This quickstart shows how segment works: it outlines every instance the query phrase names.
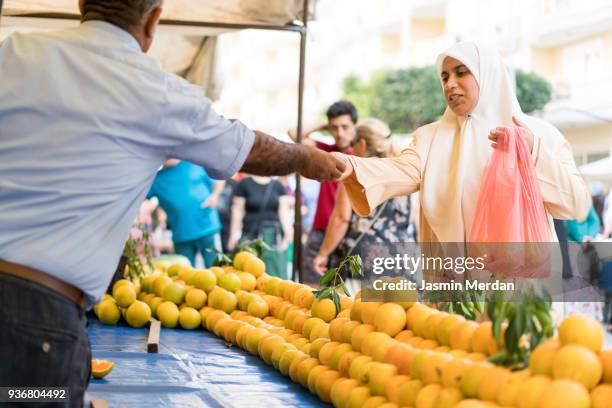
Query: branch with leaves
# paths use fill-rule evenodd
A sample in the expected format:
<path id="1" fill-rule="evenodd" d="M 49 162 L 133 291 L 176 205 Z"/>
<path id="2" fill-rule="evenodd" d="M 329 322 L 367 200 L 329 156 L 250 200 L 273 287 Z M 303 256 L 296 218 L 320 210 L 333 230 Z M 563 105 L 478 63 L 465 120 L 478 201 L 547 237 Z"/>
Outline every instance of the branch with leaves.
<path id="1" fill-rule="evenodd" d="M 315 298 L 318 300 L 326 298 L 333 300 L 338 314 L 341 310 L 340 298 L 338 294 L 339 289 L 342 289 L 346 296 L 352 296 L 345 284 L 345 282 L 342 276 L 343 272 L 347 271 L 349 276 L 353 279 L 356 275 L 363 277 L 363 267 L 361 257 L 358 255 L 353 255 L 345 258 L 338 267 L 329 269 L 320 279 L 319 284 L 322 288 L 314 292 Z"/>
<path id="2" fill-rule="evenodd" d="M 530 287 L 514 296 L 510 301 L 504 299 L 504 292 L 500 291 L 495 292 L 487 302 L 487 314 L 492 323 L 493 334 L 499 345 L 502 334 L 504 336 L 505 348 L 489 358 L 491 362 L 501 365 L 520 367 L 525 367 L 528 363 L 529 354 L 542 342 L 553 335 L 554 331 L 551 315 L 551 308 L 552 302 L 550 296 L 545 292 L 539 295 Z M 502 333 L 502 324 L 507 321 L 506 331 Z"/>
<path id="3" fill-rule="evenodd" d="M 477 320 L 478 316 L 485 312 L 485 293 L 481 290 L 469 290 L 465 291 L 430 291 L 425 294 L 425 298 L 428 303 L 435 305 L 438 310 L 463 316 L 469 320 Z"/>

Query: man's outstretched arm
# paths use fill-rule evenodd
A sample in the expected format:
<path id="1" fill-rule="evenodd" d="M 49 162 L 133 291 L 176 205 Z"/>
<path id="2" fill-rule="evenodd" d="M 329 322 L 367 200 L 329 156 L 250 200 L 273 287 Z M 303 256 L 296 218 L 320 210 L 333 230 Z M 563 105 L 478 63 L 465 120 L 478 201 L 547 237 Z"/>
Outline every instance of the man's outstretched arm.
<path id="1" fill-rule="evenodd" d="M 315 148 L 291 143 L 284 143 L 260 131 L 255 131 L 255 140 L 253 146 L 241 170 L 250 174 L 267 176 L 272 175 L 283 175 L 297 172 L 306 177 L 317 180 L 336 180 L 341 176 L 345 168 L 345 163 L 332 155 Z"/>

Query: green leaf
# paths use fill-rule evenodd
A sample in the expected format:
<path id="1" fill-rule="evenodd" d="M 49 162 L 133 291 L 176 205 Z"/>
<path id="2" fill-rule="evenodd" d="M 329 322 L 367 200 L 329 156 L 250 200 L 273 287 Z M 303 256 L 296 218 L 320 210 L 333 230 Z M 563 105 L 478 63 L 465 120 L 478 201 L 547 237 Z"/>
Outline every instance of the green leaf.
<path id="1" fill-rule="evenodd" d="M 315 294 L 315 298 L 318 300 L 325 298 L 329 298 L 332 291 L 332 288 L 328 287 L 325 288 L 319 291 Z"/>
<path id="2" fill-rule="evenodd" d="M 499 342 L 500 338 L 501 327 L 506 316 L 506 304 L 502 304 L 501 308 L 499 312 L 496 316 L 495 315 L 493 320 L 492 330 L 493 334 L 496 340 Z"/>
<path id="3" fill-rule="evenodd" d="M 336 310 L 336 314 L 341 312 L 341 305 L 340 298 L 337 292 L 335 291 L 332 292 L 333 301 L 335 305 Z"/>
<path id="4" fill-rule="evenodd" d="M 488 360 L 490 362 L 497 365 L 502 365 L 506 363 L 508 358 L 508 351 L 507 349 L 503 349 L 489 357 Z"/>
<path id="5" fill-rule="evenodd" d="M 338 270 L 337 268 L 331 268 L 321 277 L 319 282 L 320 286 L 324 286 L 329 283 L 333 279 L 336 274 Z"/>
<path id="6" fill-rule="evenodd" d="M 344 282 L 342 282 L 341 286 L 346 296 L 351 297 L 352 297 L 351 293 L 350 292 L 346 286 Z"/>

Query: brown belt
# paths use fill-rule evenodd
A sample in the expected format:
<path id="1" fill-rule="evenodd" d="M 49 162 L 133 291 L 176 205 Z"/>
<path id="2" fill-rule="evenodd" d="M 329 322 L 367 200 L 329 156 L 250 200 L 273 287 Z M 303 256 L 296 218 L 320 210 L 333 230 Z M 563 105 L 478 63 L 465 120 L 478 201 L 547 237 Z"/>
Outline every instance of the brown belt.
<path id="1" fill-rule="evenodd" d="M 73 286 L 50 275 L 22 265 L 11 263 L 6 261 L 0 260 L 0 273 L 5 273 L 14 276 L 36 283 L 52 290 L 62 295 L 83 308 L 85 303 L 82 291 Z"/>

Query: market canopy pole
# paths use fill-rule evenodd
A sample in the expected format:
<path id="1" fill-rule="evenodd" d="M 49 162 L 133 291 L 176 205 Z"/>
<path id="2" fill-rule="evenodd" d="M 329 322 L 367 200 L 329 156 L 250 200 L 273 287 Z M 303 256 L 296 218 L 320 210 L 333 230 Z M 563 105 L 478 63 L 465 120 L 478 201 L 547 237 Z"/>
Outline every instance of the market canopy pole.
<path id="1" fill-rule="evenodd" d="M 304 274 L 302 260 L 303 251 L 302 240 L 301 188 L 300 175 L 296 172 L 296 183 L 294 211 L 295 215 L 294 229 L 293 268 L 293 279 L 299 276 L 299 282 L 304 282 Z M 306 41 L 307 37 L 308 11 L 308 0 L 303 0 L 303 29 L 300 33 L 300 56 L 299 69 L 298 92 L 297 140 L 297 144 L 301 143 L 302 137 L 302 125 L 303 103 L 305 64 Z"/>
<path id="2" fill-rule="evenodd" d="M 3 0 L 0 0 L 0 23 L 1 21 L 2 12 Z"/>

